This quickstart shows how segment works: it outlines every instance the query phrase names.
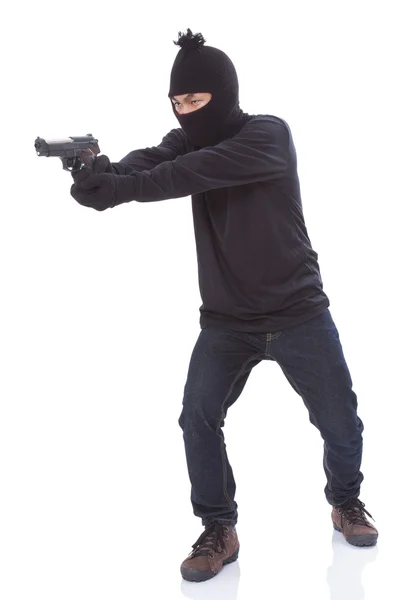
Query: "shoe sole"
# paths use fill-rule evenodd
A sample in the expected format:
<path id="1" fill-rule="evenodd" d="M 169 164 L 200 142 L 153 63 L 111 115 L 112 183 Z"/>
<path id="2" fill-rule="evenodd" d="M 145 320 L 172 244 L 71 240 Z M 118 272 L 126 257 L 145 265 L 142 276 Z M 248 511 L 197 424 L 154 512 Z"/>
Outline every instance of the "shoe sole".
<path id="1" fill-rule="evenodd" d="M 363 534 L 365 535 L 349 536 L 345 540 L 352 545 L 360 547 L 368 546 L 372 546 L 376 544 L 378 536 L 377 534 Z M 339 532 L 343 533 L 342 529 L 335 524 L 333 524 L 334 529 Z"/>
<path id="2" fill-rule="evenodd" d="M 201 582 L 205 581 L 214 577 L 221 571 L 224 566 L 238 560 L 239 548 L 233 555 L 224 561 L 222 566 L 220 570 L 216 573 L 209 571 L 204 571 L 192 568 L 185 568 L 181 567 L 181 574 L 183 578 L 188 581 L 195 582 Z"/>

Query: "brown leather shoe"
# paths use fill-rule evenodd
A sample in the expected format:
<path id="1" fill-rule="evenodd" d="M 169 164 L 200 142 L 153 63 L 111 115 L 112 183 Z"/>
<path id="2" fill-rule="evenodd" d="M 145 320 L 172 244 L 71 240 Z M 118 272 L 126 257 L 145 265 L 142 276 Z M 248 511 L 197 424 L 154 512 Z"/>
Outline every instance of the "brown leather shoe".
<path id="1" fill-rule="evenodd" d="M 376 544 L 378 536 L 378 531 L 366 518 L 366 514 L 374 520 L 371 514 L 365 510 L 365 504 L 361 502 L 358 498 L 351 498 L 342 505 L 333 508 L 332 513 L 332 519 L 335 530 L 342 532 L 347 542 L 356 546 L 371 546 Z"/>
<path id="2" fill-rule="evenodd" d="M 192 547 L 193 550 L 181 565 L 181 573 L 183 578 L 188 581 L 201 582 L 210 579 L 219 573 L 223 566 L 235 561 L 238 557 L 239 549 L 239 543 L 237 534 L 234 526 L 225 526 L 215 523 L 213 523 L 206 528 Z"/>

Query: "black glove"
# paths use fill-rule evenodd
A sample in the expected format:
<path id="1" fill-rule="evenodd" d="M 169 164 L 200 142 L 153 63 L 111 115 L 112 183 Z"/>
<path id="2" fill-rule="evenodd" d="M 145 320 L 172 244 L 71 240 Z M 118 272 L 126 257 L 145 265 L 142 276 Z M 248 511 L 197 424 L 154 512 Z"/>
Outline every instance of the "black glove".
<path id="1" fill-rule="evenodd" d="M 117 175 L 113 173 L 111 164 L 109 158 L 105 155 L 95 157 L 91 166 L 84 166 L 83 169 L 70 171 L 75 183 L 71 187 L 70 192 L 73 198 L 80 204 L 101 211 L 115 206 L 117 197 Z"/>

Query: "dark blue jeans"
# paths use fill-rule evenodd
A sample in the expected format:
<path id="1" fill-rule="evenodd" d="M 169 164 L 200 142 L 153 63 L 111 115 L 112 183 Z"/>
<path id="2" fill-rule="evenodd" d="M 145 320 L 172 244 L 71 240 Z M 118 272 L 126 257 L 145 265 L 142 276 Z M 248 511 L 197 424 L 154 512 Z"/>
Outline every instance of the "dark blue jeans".
<path id="1" fill-rule="evenodd" d="M 324 442 L 323 465 L 327 480 L 325 493 L 328 503 L 334 506 L 342 504 L 350 497 L 358 497 L 363 476 L 360 471 L 363 442 L 362 438 L 363 424 L 357 414 L 357 397 L 352 388 L 352 381 L 344 356 L 338 332 L 328 308 L 323 314 L 305 323 L 277 333 L 243 333 L 227 329 L 207 328 L 202 330 L 194 348 L 188 372 L 179 424 L 182 429 L 191 488 L 191 500 L 194 514 L 201 518 L 204 527 L 213 522 L 236 525 L 238 518 L 238 506 L 235 500 L 236 485 L 227 454 L 222 428 L 229 408 L 239 397 L 253 368 L 263 360 L 272 360 L 278 363 L 291 386 L 301 397 L 309 412 L 309 420 L 319 431 Z"/>

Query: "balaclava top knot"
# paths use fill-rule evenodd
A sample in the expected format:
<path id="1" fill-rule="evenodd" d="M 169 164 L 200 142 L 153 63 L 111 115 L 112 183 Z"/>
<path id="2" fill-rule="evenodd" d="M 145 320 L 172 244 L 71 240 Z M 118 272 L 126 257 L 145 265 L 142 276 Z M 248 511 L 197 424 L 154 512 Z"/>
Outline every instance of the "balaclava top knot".
<path id="1" fill-rule="evenodd" d="M 169 98 L 190 93 L 212 93 L 212 99 L 204 106 L 188 114 L 178 114 L 171 99 L 173 111 L 188 139 L 197 147 L 211 146 L 231 137 L 240 131 L 246 118 L 239 105 L 239 87 L 237 74 L 233 63 L 225 53 L 214 47 L 204 46 L 205 40 L 200 32 L 194 36 L 189 28 L 186 34 L 179 32 L 179 39 L 175 44 L 181 47 L 175 59 L 171 72 Z"/>

